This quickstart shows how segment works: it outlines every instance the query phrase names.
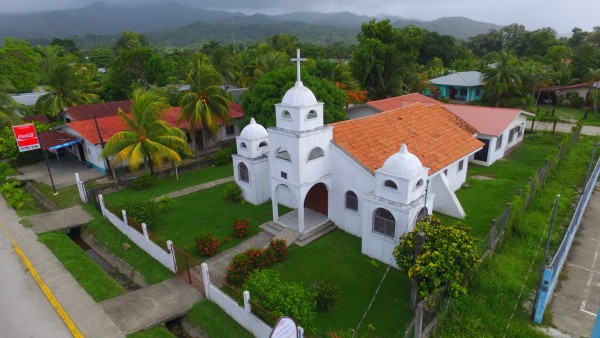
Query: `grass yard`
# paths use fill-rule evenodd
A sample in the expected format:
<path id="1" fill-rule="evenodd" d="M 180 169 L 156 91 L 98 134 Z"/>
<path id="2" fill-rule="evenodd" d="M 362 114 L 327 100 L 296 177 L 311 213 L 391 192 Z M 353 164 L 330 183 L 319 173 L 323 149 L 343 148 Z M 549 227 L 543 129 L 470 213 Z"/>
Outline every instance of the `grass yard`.
<path id="1" fill-rule="evenodd" d="M 203 260 L 198 254 L 195 244 L 195 238 L 202 233 L 209 233 L 222 242 L 227 238 L 231 240 L 220 246 L 217 253 L 240 244 L 245 239 L 239 239 L 233 236 L 233 222 L 237 219 L 244 219 L 250 222 L 248 238 L 260 232 L 259 225 L 272 219 L 272 207 L 270 201 L 258 206 L 247 203 L 231 202 L 224 199 L 224 191 L 226 183 L 209 189 L 203 190 L 184 196 L 175 199 L 175 204 L 169 208 L 169 212 L 158 215 L 157 225 L 150 230 L 166 239 L 172 240 L 175 245 L 193 255 L 199 260 Z M 289 209 L 283 209 L 279 212 L 285 212 Z"/>
<path id="2" fill-rule="evenodd" d="M 173 338 L 175 337 L 164 325 L 160 325 L 152 328 L 141 331 L 131 334 L 127 335 L 127 338 Z"/>
<path id="3" fill-rule="evenodd" d="M 121 295 L 127 291 L 103 270 L 75 243 L 64 232 L 46 232 L 38 235 L 38 240 L 46 245 L 50 250 L 76 280 L 97 303 Z"/>
<path id="4" fill-rule="evenodd" d="M 587 108 L 583 109 L 577 108 L 562 107 L 544 106 L 541 105 L 536 108 L 531 108 L 527 111 L 535 113 L 539 110 L 539 116 L 546 117 L 551 117 L 552 109 L 556 109 L 555 113 L 555 117 L 564 120 L 568 120 L 583 121 L 584 125 L 589 125 L 600 126 L 600 113 L 594 113 L 593 108 Z M 583 119 L 585 111 L 589 111 L 586 119 Z"/>
<path id="5" fill-rule="evenodd" d="M 232 337 L 241 338 L 250 338 L 254 336 L 250 333 L 230 317 L 217 305 L 205 299 L 203 299 L 194 305 L 191 310 L 187 313 L 186 318 L 190 323 L 200 328 L 211 338 L 228 338 Z"/>
<path id="6" fill-rule="evenodd" d="M 319 336 L 324 337 L 331 331 L 347 334 L 357 326 L 368 306 L 386 270 L 386 265 L 379 263 L 373 264 L 373 260 L 361 253 L 361 239 L 340 230 L 336 230 L 303 248 L 292 246 L 289 250 L 287 259 L 272 268 L 280 271 L 283 280 L 300 282 L 307 286 L 318 280 L 333 280 L 337 288 L 338 296 L 332 309 L 318 314 L 314 324 Z M 412 318 L 413 313 L 410 309 L 410 282 L 407 275 L 391 268 L 370 310 L 358 332 L 358 337 L 402 337 L 407 326 Z"/>
<path id="7" fill-rule="evenodd" d="M 557 147 L 563 136 L 559 134 L 547 134 L 538 133 L 534 134 L 526 134 L 523 144 L 512 152 L 507 158 L 498 161 L 489 167 L 480 166 L 469 164 L 466 185 L 455 192 L 467 215 L 465 219 L 460 221 L 472 228 L 473 235 L 482 239 L 489 232 L 492 219 L 500 215 L 506 205 L 520 189 L 528 182 L 528 178 L 534 175 L 536 170 L 544 164 L 544 160 L 551 154 L 557 152 Z M 445 215 L 437 214 L 445 224 L 452 224 L 460 220 Z M 472 178 L 476 176 L 485 176 L 493 179 L 485 180 Z"/>
<path id="8" fill-rule="evenodd" d="M 173 273 L 139 248 L 99 213 L 90 203 L 82 207 L 95 219 L 84 227 L 83 231 L 92 235 L 98 243 L 102 243 L 107 247 L 109 251 L 122 259 L 143 276 L 148 284 L 152 284 L 160 282 L 172 277 Z M 127 243 L 131 244 L 131 248 L 127 251 L 122 248 L 122 243 Z"/>
<path id="9" fill-rule="evenodd" d="M 76 205 L 80 205 L 81 201 L 78 189 L 76 185 L 74 185 L 63 188 L 57 190 L 58 195 L 54 195 L 51 187 L 43 183 L 36 182 L 32 181 L 31 184 L 43 195 L 55 205 L 60 209 L 68 208 Z"/>
<path id="10" fill-rule="evenodd" d="M 164 179 L 159 180 L 155 186 L 147 190 L 137 191 L 130 188 L 104 196 L 108 202 L 119 203 L 135 198 L 152 198 L 189 187 L 233 175 L 233 168 L 231 164 L 222 166 L 212 166 L 184 173 L 179 175 L 179 180 L 174 176 L 170 176 Z"/>
<path id="11" fill-rule="evenodd" d="M 508 323 L 540 241 L 547 237 L 547 226 L 556 194 L 561 195 L 556 226 L 552 240 L 552 247 L 557 247 L 572 215 L 579 193 L 578 189 L 582 186 L 593 142 L 591 138 L 582 137 L 569 154 L 557 167 L 521 219 L 508 233 L 506 240 L 499 248 L 482 266 L 468 285 L 469 293 L 451 302 L 447 316 L 442 319 L 436 331 L 435 337 L 503 337 Z M 507 337 L 546 337 L 533 327 L 531 320 L 530 307 L 538 281 L 541 253 L 540 253 L 530 273 L 520 305 L 516 309 Z M 545 318 L 546 324 L 550 318 Z"/>

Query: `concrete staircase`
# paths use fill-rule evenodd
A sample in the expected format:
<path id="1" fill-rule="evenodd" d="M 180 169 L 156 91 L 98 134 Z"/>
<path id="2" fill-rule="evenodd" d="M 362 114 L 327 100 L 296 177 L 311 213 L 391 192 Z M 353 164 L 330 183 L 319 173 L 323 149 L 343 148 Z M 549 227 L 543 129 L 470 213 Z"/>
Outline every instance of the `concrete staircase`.
<path id="1" fill-rule="evenodd" d="M 293 229 L 284 227 L 271 221 L 261 224 L 260 228 L 266 232 L 274 235 L 276 239 L 285 239 L 288 245 L 295 244 L 301 247 L 303 247 L 337 228 L 332 221 L 328 221 L 314 228 L 303 234 Z"/>

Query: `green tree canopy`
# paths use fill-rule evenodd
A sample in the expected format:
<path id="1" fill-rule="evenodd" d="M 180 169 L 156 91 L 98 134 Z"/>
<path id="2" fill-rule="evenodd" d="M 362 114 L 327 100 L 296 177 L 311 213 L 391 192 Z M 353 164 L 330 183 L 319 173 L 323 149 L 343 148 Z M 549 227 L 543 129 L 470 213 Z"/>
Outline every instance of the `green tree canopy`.
<path id="1" fill-rule="evenodd" d="M 296 67 L 290 66 L 279 70 L 268 73 L 261 77 L 257 84 L 248 91 L 242 98 L 242 105 L 246 115 L 244 120 L 249 121 L 251 116 L 258 122 L 266 127 L 275 126 L 275 104 L 280 102 L 287 91 L 294 86 L 296 78 Z M 330 123 L 340 121 L 346 119 L 345 104 L 345 92 L 338 88 L 328 80 L 312 75 L 318 72 L 316 68 L 308 66 L 302 68 L 302 83 L 307 87 L 315 94 L 317 100 L 324 103 L 324 119 L 325 123 Z"/>
<path id="2" fill-rule="evenodd" d="M 150 45 L 147 39 L 144 35 L 131 31 L 126 31 L 121 34 L 119 38 L 115 44 L 114 49 L 119 52 L 128 51 L 141 48 L 149 47 Z"/>
<path id="3" fill-rule="evenodd" d="M 6 37 L 4 40 L 4 44 L 0 49 L 0 69 L 6 80 L 10 82 L 17 92 L 28 92 L 35 88 L 40 77 L 40 71 L 39 66 L 40 56 L 26 40 L 22 40 Z"/>
<path id="4" fill-rule="evenodd" d="M 520 73 L 521 69 L 517 58 L 507 50 L 503 50 L 499 55 L 499 60 L 494 64 L 485 68 L 482 73 L 485 91 L 486 95 L 495 99 L 497 108 L 500 106 L 501 99 L 511 95 L 520 93 L 522 86 L 522 81 Z"/>

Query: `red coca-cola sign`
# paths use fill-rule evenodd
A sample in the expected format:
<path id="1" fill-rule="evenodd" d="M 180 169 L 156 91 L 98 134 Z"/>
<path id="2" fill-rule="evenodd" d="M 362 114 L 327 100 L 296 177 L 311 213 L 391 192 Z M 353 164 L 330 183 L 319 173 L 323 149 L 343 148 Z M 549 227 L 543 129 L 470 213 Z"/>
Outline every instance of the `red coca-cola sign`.
<path id="1" fill-rule="evenodd" d="M 12 128 L 20 151 L 22 152 L 41 148 L 35 128 L 34 124 L 25 124 L 23 125 L 13 126 Z"/>

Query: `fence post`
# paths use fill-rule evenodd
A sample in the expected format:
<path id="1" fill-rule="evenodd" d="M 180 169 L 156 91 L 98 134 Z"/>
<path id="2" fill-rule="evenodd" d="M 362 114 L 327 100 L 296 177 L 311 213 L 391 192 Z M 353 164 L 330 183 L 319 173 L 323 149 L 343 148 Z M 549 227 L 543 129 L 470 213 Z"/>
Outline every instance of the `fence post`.
<path id="1" fill-rule="evenodd" d="M 99 193 L 98 198 L 101 208 L 101 213 L 103 217 L 106 217 L 105 212 L 105 207 L 104 203 L 103 196 L 104 195 L 100 194 Z"/>
<path id="2" fill-rule="evenodd" d="M 415 331 L 415 338 L 421 338 L 422 334 L 422 330 L 423 312 L 423 305 L 421 301 L 417 306 L 415 313 L 414 327 Z"/>
<path id="3" fill-rule="evenodd" d="M 507 203 L 506 206 L 505 216 L 505 220 L 503 226 L 503 230 L 501 231 L 505 232 L 507 228 L 510 219 L 511 209 L 511 203 Z"/>
<path id="4" fill-rule="evenodd" d="M 303 338 L 304 336 L 304 331 L 303 327 L 299 326 L 298 327 L 298 338 Z"/>
<path id="5" fill-rule="evenodd" d="M 144 223 L 142 223 L 142 227 L 143 233 L 144 238 L 148 241 L 150 241 L 149 236 L 147 229 L 147 225 Z"/>
<path id="6" fill-rule="evenodd" d="M 177 274 L 178 270 L 175 253 L 173 242 L 171 240 L 167 240 L 166 244 L 167 244 L 168 253 L 171 255 L 173 264 L 173 272 Z"/>
<path id="7" fill-rule="evenodd" d="M 126 210 L 122 210 L 122 218 L 125 225 L 128 226 L 128 222 Z"/>
<path id="8" fill-rule="evenodd" d="M 531 128 L 531 132 L 535 131 L 534 130 L 535 121 L 535 117 L 533 117 L 532 120 Z"/>
<path id="9" fill-rule="evenodd" d="M 245 290 L 247 291 L 243 291 L 243 296 L 244 308 L 246 317 L 246 321 L 247 325 L 242 325 L 245 327 L 253 328 L 252 327 L 250 320 L 251 308 L 250 299 L 250 295 L 249 291 Z"/>
<path id="10" fill-rule="evenodd" d="M 488 245 L 488 249 L 494 251 L 495 247 L 494 242 L 495 244 L 496 226 L 496 219 L 493 219 L 492 222 L 490 232 L 490 236 Z"/>
<path id="11" fill-rule="evenodd" d="M 205 295 L 208 300 L 210 300 L 210 294 L 209 290 L 210 278 L 208 271 L 208 267 L 207 263 L 202 263 L 201 265 L 202 277 L 205 290 Z"/>

